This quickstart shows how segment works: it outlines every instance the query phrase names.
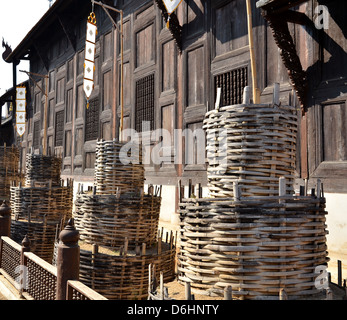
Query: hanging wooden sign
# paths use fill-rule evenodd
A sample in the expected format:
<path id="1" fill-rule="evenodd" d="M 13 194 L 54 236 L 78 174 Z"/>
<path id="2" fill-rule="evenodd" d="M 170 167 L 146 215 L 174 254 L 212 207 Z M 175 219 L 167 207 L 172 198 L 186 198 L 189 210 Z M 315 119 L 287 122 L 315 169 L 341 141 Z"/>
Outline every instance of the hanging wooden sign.
<path id="1" fill-rule="evenodd" d="M 84 90 L 87 100 L 87 109 L 89 106 L 89 99 L 94 88 L 94 82 L 95 60 L 95 52 L 96 44 L 95 46 L 97 31 L 95 12 L 91 12 L 88 18 L 87 24 L 86 39 L 85 50 L 84 73 L 84 82 L 83 86 Z"/>
<path id="2" fill-rule="evenodd" d="M 25 129 L 26 109 L 26 87 L 24 86 L 18 86 L 16 89 L 16 126 L 18 135 L 21 136 L 24 134 L 26 127 Z"/>

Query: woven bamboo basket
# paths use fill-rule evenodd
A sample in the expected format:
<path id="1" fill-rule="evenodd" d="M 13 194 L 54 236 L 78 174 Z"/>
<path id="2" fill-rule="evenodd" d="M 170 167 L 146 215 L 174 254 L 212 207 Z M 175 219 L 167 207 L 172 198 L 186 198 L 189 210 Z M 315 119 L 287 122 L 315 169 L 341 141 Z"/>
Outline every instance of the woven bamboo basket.
<path id="1" fill-rule="evenodd" d="M 326 265 L 329 260 L 327 256 L 325 198 L 313 196 L 274 196 L 254 198 L 246 197 L 236 201 L 232 198 L 185 199 L 180 205 L 181 229 L 181 238 L 180 251 L 178 257 L 178 280 L 185 282 L 190 281 L 192 287 L 207 294 L 222 295 L 225 287 L 232 286 L 234 298 L 249 299 L 278 299 L 279 291 L 284 288 L 290 298 L 297 298 L 313 295 L 320 292 L 315 283 L 316 276 L 315 268 L 320 265 Z"/>
<path id="2" fill-rule="evenodd" d="M 127 243 L 123 243 L 123 246 L 119 248 L 109 248 L 81 244 L 80 258 L 81 262 L 80 267 L 80 280 L 88 286 L 111 300 L 146 300 L 148 296 L 149 274 L 149 264 L 155 264 L 157 272 L 157 277 L 159 277 L 159 272 L 163 272 L 164 280 L 168 282 L 174 280 L 175 276 L 175 265 L 176 249 L 174 245 L 175 238 L 170 235 L 170 241 L 166 242 L 157 241 L 154 245 L 148 247 L 144 244 L 135 248 L 135 250 L 127 250 Z"/>
<path id="3" fill-rule="evenodd" d="M 52 186 L 49 182 L 47 186 L 37 187 L 29 187 L 15 186 L 11 187 L 11 207 L 12 211 L 11 224 L 11 238 L 20 243 L 27 234 L 31 242 L 31 251 L 50 263 L 52 262 L 53 253 L 55 240 L 61 229 L 72 215 L 73 195 L 73 185 L 70 181 L 66 186 Z"/>
<path id="4" fill-rule="evenodd" d="M 101 140 L 97 142 L 95 169 L 94 186 L 92 191 L 84 192 L 79 189 L 76 199 L 73 215 L 76 228 L 80 232 L 81 247 L 80 280 L 84 283 L 109 299 L 148 299 L 148 264 L 155 264 L 158 271 L 163 272 L 166 281 L 174 280 L 176 249 L 171 235 L 168 242 L 162 245 L 161 236 L 158 236 L 158 228 L 161 200 L 161 187 L 151 188 L 148 194 L 144 194 L 144 167 L 142 163 L 140 148 L 135 145 L 132 146 L 133 155 L 130 150 L 123 150 L 131 145 L 112 141 L 105 141 Z"/>
<path id="5" fill-rule="evenodd" d="M 68 179 L 64 187 L 65 182 L 61 180 L 60 176 L 61 170 L 61 159 L 56 157 L 30 153 L 26 155 L 26 166 L 25 185 L 11 186 L 11 196 L 10 202 L 12 211 L 11 224 L 11 236 L 16 242 L 20 243 L 27 234 L 31 242 L 31 251 L 50 263 L 52 262 L 55 240 L 64 225 L 72 215 L 73 199 L 73 181 Z"/>
<path id="6" fill-rule="evenodd" d="M 206 131 L 207 143 L 207 156 L 208 166 L 207 170 L 209 191 L 211 197 L 233 197 L 233 182 L 237 181 L 244 197 L 251 196 L 273 196 L 277 194 L 278 177 L 285 177 L 287 182 L 287 193 L 293 193 L 293 187 L 295 163 L 297 124 L 297 118 L 294 107 L 288 106 L 276 106 L 264 104 L 242 104 L 223 107 L 209 111 L 206 115 L 203 127 Z"/>
<path id="7" fill-rule="evenodd" d="M 112 247 L 119 247 L 124 243 L 124 239 L 128 238 L 129 244 L 129 248 L 133 249 L 138 245 L 144 243 L 149 246 L 153 245 L 157 240 L 157 231 L 160 211 L 161 197 L 153 195 L 142 194 L 139 198 L 128 194 L 110 195 L 79 193 L 76 198 L 75 205 L 74 216 L 76 228 L 80 231 L 80 239 L 87 243 L 107 246 Z"/>
<path id="8" fill-rule="evenodd" d="M 26 156 L 26 168 L 25 185 L 30 186 L 34 184 L 38 184 L 42 183 L 45 184 L 51 180 L 52 186 L 59 186 L 61 183 L 61 170 L 62 162 L 61 158 L 45 155 L 39 154 L 28 153 Z"/>
<path id="9" fill-rule="evenodd" d="M 144 186 L 144 168 L 142 164 L 141 148 L 134 144 L 129 145 L 113 140 L 109 141 L 99 140 L 96 147 L 96 151 L 95 174 L 94 183 L 96 187 L 96 193 L 101 194 L 116 194 L 118 191 L 139 194 Z M 129 149 L 125 148 L 128 146 Z"/>
<path id="10" fill-rule="evenodd" d="M 19 152 L 18 148 L 13 146 L 9 147 L 4 146 L 0 146 L 0 199 L 10 200 L 10 188 L 13 183 L 17 184 L 20 182 L 19 165 Z"/>

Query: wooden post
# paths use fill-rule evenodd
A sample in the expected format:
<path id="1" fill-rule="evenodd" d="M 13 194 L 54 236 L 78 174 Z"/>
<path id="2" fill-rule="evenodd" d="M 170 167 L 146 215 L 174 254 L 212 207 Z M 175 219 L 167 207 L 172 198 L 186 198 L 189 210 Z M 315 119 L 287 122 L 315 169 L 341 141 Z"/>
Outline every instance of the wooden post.
<path id="1" fill-rule="evenodd" d="M 329 287 L 326 291 L 326 300 L 333 300 L 333 293 Z"/>
<path id="2" fill-rule="evenodd" d="M 23 292 L 26 287 L 27 283 L 25 282 L 28 281 L 28 275 L 25 268 L 27 265 L 27 260 L 24 254 L 26 252 L 30 252 L 30 241 L 27 235 L 26 235 L 22 241 L 21 253 L 20 260 L 20 264 L 21 268 L 20 271 L 22 275 L 20 278 L 21 284 L 20 282 L 20 287 L 19 292 L 20 290 L 20 296 L 22 297 Z M 23 280 L 24 282 L 24 283 L 22 282 Z"/>
<path id="3" fill-rule="evenodd" d="M 342 284 L 342 264 L 341 260 L 339 260 L 337 261 L 338 265 L 338 286 L 340 286 L 341 288 Z"/>
<path id="4" fill-rule="evenodd" d="M 230 286 L 228 286 L 224 288 L 224 300 L 232 300 L 232 287 Z"/>
<path id="5" fill-rule="evenodd" d="M 5 236 L 10 237 L 11 227 L 11 209 L 7 204 L 5 200 L 4 200 L 2 205 L 0 207 L 0 237 L 3 236 Z"/>
<path id="6" fill-rule="evenodd" d="M 56 300 L 66 300 L 66 296 L 67 280 L 79 280 L 80 249 L 78 244 L 79 236 L 79 232 L 75 229 L 73 219 L 70 219 L 67 225 L 64 230 L 60 233 L 59 238 L 59 243 L 57 247 L 57 279 L 56 296 Z"/>
<path id="7" fill-rule="evenodd" d="M 254 49 L 253 32 L 252 21 L 252 17 L 251 0 L 246 0 L 247 13 L 248 31 L 249 46 L 250 54 L 251 66 L 252 74 L 253 98 L 253 102 L 254 104 L 258 104 L 260 99 L 259 100 L 259 96 L 257 84 L 257 78 L 256 65 Z"/>
<path id="8" fill-rule="evenodd" d="M 288 300 L 288 297 L 286 292 L 285 289 L 281 288 L 283 289 L 280 289 L 279 296 L 279 300 Z"/>
<path id="9" fill-rule="evenodd" d="M 190 282 L 185 282 L 185 296 L 186 300 L 192 300 L 191 290 L 191 286 Z"/>
<path id="10" fill-rule="evenodd" d="M 160 275 L 160 300 L 164 300 L 164 282 L 163 273 L 161 270 Z"/>
<path id="11" fill-rule="evenodd" d="M 285 196 L 286 194 L 286 182 L 285 177 L 280 177 L 279 180 L 279 194 L 280 198 L 281 196 Z"/>

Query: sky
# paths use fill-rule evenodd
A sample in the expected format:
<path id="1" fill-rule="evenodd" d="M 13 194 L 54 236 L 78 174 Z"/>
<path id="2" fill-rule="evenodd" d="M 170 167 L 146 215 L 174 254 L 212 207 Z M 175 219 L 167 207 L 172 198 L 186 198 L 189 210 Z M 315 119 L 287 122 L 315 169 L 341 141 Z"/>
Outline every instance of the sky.
<path id="1" fill-rule="evenodd" d="M 6 1 L 2 0 L 3 5 L 1 9 L 2 14 L 0 21 L 0 41 L 2 45 L 2 38 L 11 46 L 13 51 L 35 24 L 36 24 L 49 8 L 49 0 L 14 0 Z M 12 69 L 12 63 L 7 63 L 2 59 L 2 53 L 6 50 L 1 45 L 0 65 L 0 96 L 13 86 Z M 26 74 L 18 71 L 19 70 L 24 70 L 29 71 L 29 66 L 28 62 L 24 61 L 17 66 L 17 85 L 18 84 L 28 79 Z"/>

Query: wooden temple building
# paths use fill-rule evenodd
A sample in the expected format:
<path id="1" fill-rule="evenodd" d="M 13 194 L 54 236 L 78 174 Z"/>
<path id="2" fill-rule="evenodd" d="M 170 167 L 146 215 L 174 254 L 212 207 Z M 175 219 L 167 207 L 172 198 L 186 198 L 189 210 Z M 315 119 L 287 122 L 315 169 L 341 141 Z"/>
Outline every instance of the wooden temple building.
<path id="1" fill-rule="evenodd" d="M 73 178 L 76 183 L 93 184 L 96 146 L 98 139 L 110 140 L 119 138 L 119 130 L 122 122 L 123 129 L 132 128 L 144 135 L 162 127 L 173 134 L 175 129 L 201 129 L 206 112 L 214 108 L 217 88 L 221 88 L 221 106 L 241 103 L 244 86 L 253 86 L 245 0 L 183 0 L 171 17 L 168 29 L 166 25 L 167 13 L 161 0 L 102 1 L 94 8 L 98 29 L 95 60 L 95 86 L 87 108 L 87 103 L 83 90 L 83 69 L 87 19 L 92 9 L 92 2 L 83 0 L 57 0 L 5 60 L 15 66 L 19 60 L 30 60 L 30 77 L 27 83 L 27 126 L 25 134 L 20 138 L 7 122 L 1 125 L 1 138 L 4 130 L 8 132 L 7 142 L 21 147 L 21 166 L 25 169 L 25 154 L 32 149 L 38 154 L 41 148 L 62 158 L 62 178 Z M 329 236 L 328 241 L 330 256 L 335 252 L 347 256 L 346 224 L 347 220 L 344 207 L 347 199 L 347 86 L 347 27 L 346 22 L 347 2 L 337 0 L 260 0 L 251 2 L 256 74 L 261 103 L 271 103 L 274 84 L 280 83 L 280 103 L 295 106 L 299 121 L 298 127 L 296 163 L 296 189 L 307 179 L 309 189 L 316 185 L 317 178 L 322 181 L 327 202 Z M 197 146 L 197 139 L 187 140 L 181 139 L 172 148 L 171 156 L 180 153 L 185 161 L 146 165 L 146 184 L 163 185 L 161 222 L 173 228 L 177 227 L 177 213 L 179 198 L 178 182 L 206 185 L 206 164 L 194 163 Z M 15 97 L 13 88 L 4 97 L 0 97 L 1 105 Z M 142 133 L 142 121 L 149 122 L 149 128 Z M 151 140 L 152 148 L 160 141 L 158 137 Z M 112 10 L 108 10 L 106 5 L 122 11 L 122 15 Z"/>

